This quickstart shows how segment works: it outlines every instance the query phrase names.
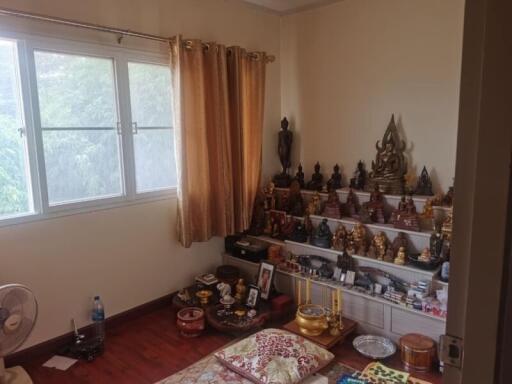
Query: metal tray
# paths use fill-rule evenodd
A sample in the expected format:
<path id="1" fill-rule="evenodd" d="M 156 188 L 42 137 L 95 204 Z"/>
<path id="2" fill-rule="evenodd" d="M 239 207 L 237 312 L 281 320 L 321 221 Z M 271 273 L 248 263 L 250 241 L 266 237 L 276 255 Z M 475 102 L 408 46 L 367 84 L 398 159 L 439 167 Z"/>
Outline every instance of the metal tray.
<path id="1" fill-rule="evenodd" d="M 355 349 L 363 355 L 369 358 L 378 360 L 387 358 L 393 355 L 396 351 L 396 347 L 394 343 L 390 340 L 384 337 L 372 335 L 362 335 L 357 337 L 353 341 L 353 345 Z"/>

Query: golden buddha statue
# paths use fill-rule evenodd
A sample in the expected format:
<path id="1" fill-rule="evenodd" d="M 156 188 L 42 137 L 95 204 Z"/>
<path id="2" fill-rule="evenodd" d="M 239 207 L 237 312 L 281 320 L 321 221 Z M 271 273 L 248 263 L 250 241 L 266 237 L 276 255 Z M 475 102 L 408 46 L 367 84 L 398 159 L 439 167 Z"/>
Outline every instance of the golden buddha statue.
<path id="1" fill-rule="evenodd" d="M 374 236 L 372 245 L 374 246 L 375 251 L 375 255 L 378 261 L 379 260 L 384 260 L 384 258 L 386 254 L 388 242 L 387 238 L 384 232 L 380 231 L 382 232 L 380 232 Z"/>
<path id="2" fill-rule="evenodd" d="M 332 248 L 335 250 L 341 251 L 345 251 L 346 244 L 347 238 L 347 231 L 344 225 L 340 224 L 336 230 L 333 236 L 332 241 Z"/>
<path id="3" fill-rule="evenodd" d="M 430 263 L 431 259 L 431 253 L 429 248 L 427 246 L 422 252 L 420 256 L 418 257 L 418 261 L 425 263 Z"/>
<path id="4" fill-rule="evenodd" d="M 321 197 L 319 193 L 315 192 L 311 198 L 307 206 L 307 210 L 306 214 L 309 215 L 319 215 L 321 212 Z"/>
<path id="5" fill-rule="evenodd" d="M 353 241 L 353 245 L 355 253 L 359 255 L 366 255 L 367 240 L 366 229 L 362 224 L 358 222 L 353 226 L 351 233 L 351 240 Z"/>
<path id="6" fill-rule="evenodd" d="M 401 265 L 405 265 L 406 255 L 405 249 L 404 247 L 400 247 L 398 251 L 397 256 L 394 260 L 394 264 Z"/>

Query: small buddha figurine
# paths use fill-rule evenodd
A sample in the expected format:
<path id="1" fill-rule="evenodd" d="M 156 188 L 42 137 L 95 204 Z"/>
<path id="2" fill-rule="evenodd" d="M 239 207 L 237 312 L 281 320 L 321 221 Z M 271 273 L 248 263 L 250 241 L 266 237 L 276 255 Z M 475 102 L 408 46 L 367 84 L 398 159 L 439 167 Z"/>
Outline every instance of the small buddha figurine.
<path id="1" fill-rule="evenodd" d="M 251 219 L 251 223 L 249 231 L 249 234 L 255 236 L 259 236 L 263 234 L 265 227 L 265 197 L 261 191 L 256 194 L 256 196 L 253 208 L 253 214 Z"/>
<path id="2" fill-rule="evenodd" d="M 444 239 L 448 241 L 449 243 L 451 240 L 452 231 L 453 223 L 453 211 L 454 210 L 450 209 L 447 211 L 447 215 L 443 221 L 441 230 L 443 234 Z"/>
<path id="3" fill-rule="evenodd" d="M 335 250 L 341 251 L 345 251 L 347 236 L 348 232 L 343 224 L 340 224 L 336 230 L 333 236 L 332 243 L 332 248 Z"/>
<path id="4" fill-rule="evenodd" d="M 418 195 L 422 195 L 433 196 L 434 194 L 432 190 L 432 182 L 425 166 L 424 166 L 421 173 L 419 178 L 418 179 L 416 187 L 414 190 L 414 194 Z"/>
<path id="5" fill-rule="evenodd" d="M 444 196 L 442 199 L 442 205 L 445 206 L 450 207 L 453 205 L 454 193 L 454 188 L 455 187 L 451 186 L 448 191 Z"/>
<path id="6" fill-rule="evenodd" d="M 398 252 L 401 247 L 404 248 L 404 249 L 407 254 L 408 250 L 408 241 L 405 233 L 403 232 L 399 232 L 393 241 L 390 248 L 392 249 L 393 253 L 393 257 L 397 257 L 396 256 Z"/>
<path id="7" fill-rule="evenodd" d="M 342 205 L 339 199 L 339 197 L 335 189 L 331 189 L 328 194 L 328 198 L 324 206 L 322 213 L 323 216 L 336 219 L 341 219 L 341 209 Z"/>
<path id="8" fill-rule="evenodd" d="M 433 207 L 432 203 L 432 199 L 427 199 L 425 202 L 422 213 L 421 212 L 421 217 L 425 219 L 429 219 L 430 220 L 434 218 Z"/>
<path id="9" fill-rule="evenodd" d="M 317 162 L 314 167 L 314 172 L 312 176 L 312 178 L 307 184 L 306 189 L 310 190 L 321 191 L 323 187 L 323 176 L 320 172 L 320 166 L 319 162 Z"/>
<path id="10" fill-rule="evenodd" d="M 372 243 L 375 248 L 376 256 L 377 260 L 383 260 L 387 250 L 388 241 L 386 236 L 384 232 L 383 233 L 382 231 L 375 235 L 373 239 L 373 243 Z"/>
<path id="11" fill-rule="evenodd" d="M 312 215 L 318 215 L 322 212 L 321 205 L 321 198 L 319 193 L 315 192 L 309 202 L 307 208 L 307 214 Z"/>
<path id="12" fill-rule="evenodd" d="M 333 236 L 331 231 L 327 223 L 327 219 L 323 219 L 321 223 L 318 226 L 313 232 L 311 240 L 311 244 L 322 248 L 331 248 L 331 241 Z"/>
<path id="13" fill-rule="evenodd" d="M 359 255 L 365 255 L 366 253 L 367 248 L 366 229 L 361 223 L 357 222 L 352 229 L 351 234 L 352 240 L 354 243 L 354 251 Z"/>
<path id="14" fill-rule="evenodd" d="M 235 300 L 236 298 L 237 302 L 242 303 L 245 297 L 245 296 L 247 289 L 246 285 L 244 283 L 244 279 L 242 278 L 240 278 L 237 283 L 235 287 Z"/>
<path id="15" fill-rule="evenodd" d="M 264 207 L 265 211 L 274 210 L 276 206 L 276 196 L 275 187 L 274 183 L 270 181 L 267 185 L 263 190 L 263 191 L 265 198 L 265 202 Z"/>
<path id="16" fill-rule="evenodd" d="M 401 265 L 405 265 L 406 257 L 405 247 L 400 247 L 397 253 L 397 255 L 395 259 L 394 260 L 394 264 Z"/>
<path id="17" fill-rule="evenodd" d="M 285 188 L 289 186 L 291 178 L 288 172 L 291 165 L 290 158 L 291 160 L 291 150 L 293 139 L 293 133 L 288 129 L 289 123 L 285 116 L 281 122 L 281 130 L 278 135 L 278 153 L 282 168 L 281 173 L 275 175 L 273 180 L 277 186 Z"/>
<path id="18" fill-rule="evenodd" d="M 354 172 L 354 176 L 350 181 L 350 188 L 352 188 L 358 190 L 364 190 L 366 182 L 367 176 L 367 172 L 365 168 L 365 164 L 360 160 L 357 165 L 356 171 Z"/>
<path id="19" fill-rule="evenodd" d="M 430 238 L 430 250 L 432 258 L 439 260 L 443 255 L 443 246 L 444 240 L 443 235 L 441 231 L 441 227 L 439 223 L 436 223 L 434 230 Z"/>
<path id="20" fill-rule="evenodd" d="M 357 215 L 358 208 L 355 193 L 354 193 L 352 188 L 349 188 L 349 192 L 348 193 L 346 202 L 344 206 L 344 210 L 346 215 L 350 217 L 355 218 Z"/>
<path id="21" fill-rule="evenodd" d="M 406 212 L 406 206 L 407 204 L 405 195 L 402 195 L 401 199 L 398 204 L 398 208 L 394 210 L 393 211 L 388 221 L 389 224 L 394 224 L 397 222 L 399 214 Z"/>
<path id="22" fill-rule="evenodd" d="M 296 242 L 305 243 L 309 240 L 308 239 L 309 234 L 304 224 L 300 222 L 298 222 L 295 226 L 294 230 L 293 231 L 289 237 L 289 239 Z"/>
<path id="23" fill-rule="evenodd" d="M 301 192 L 299 180 L 293 180 L 290 185 L 288 201 L 289 214 L 293 216 L 301 217 L 304 215 L 305 205 Z"/>
<path id="24" fill-rule="evenodd" d="M 368 212 L 372 221 L 377 223 L 384 224 L 385 222 L 384 209 L 383 196 L 379 189 L 379 186 L 376 184 L 373 190 L 370 195 L 370 201 L 362 205 L 368 210 Z"/>
<path id="25" fill-rule="evenodd" d="M 296 172 L 295 178 L 299 183 L 301 189 L 303 189 L 305 186 L 305 176 L 303 170 L 303 168 L 301 164 L 299 164 L 297 174 Z"/>
<path id="26" fill-rule="evenodd" d="M 340 168 L 338 164 L 336 164 L 333 169 L 333 173 L 327 183 L 327 188 L 328 190 L 335 189 L 333 190 L 340 189 L 342 186 L 342 176 L 340 172 Z"/>
<path id="27" fill-rule="evenodd" d="M 295 230 L 295 228 L 298 224 L 298 220 L 292 219 L 291 219 L 281 226 L 280 230 L 279 239 L 284 240 L 289 239 L 292 234 Z"/>
<path id="28" fill-rule="evenodd" d="M 353 236 L 351 232 L 349 232 L 348 234 L 347 232 L 346 240 L 345 253 L 350 256 L 356 254 L 356 247 L 355 243 L 353 239 Z"/>
<path id="29" fill-rule="evenodd" d="M 405 210 L 399 211 L 397 217 L 396 221 L 394 223 L 394 227 L 397 228 L 409 230 L 414 231 L 420 231 L 419 221 L 419 217 L 416 211 L 415 203 L 410 195 L 406 202 Z"/>
<path id="30" fill-rule="evenodd" d="M 387 262 L 393 263 L 394 261 L 394 253 L 392 247 L 388 247 L 388 250 L 387 248 L 386 253 L 383 260 Z"/>
<path id="31" fill-rule="evenodd" d="M 425 263 L 430 263 L 431 259 L 431 253 L 429 248 L 427 246 L 422 252 L 420 256 L 418 257 L 418 261 Z"/>

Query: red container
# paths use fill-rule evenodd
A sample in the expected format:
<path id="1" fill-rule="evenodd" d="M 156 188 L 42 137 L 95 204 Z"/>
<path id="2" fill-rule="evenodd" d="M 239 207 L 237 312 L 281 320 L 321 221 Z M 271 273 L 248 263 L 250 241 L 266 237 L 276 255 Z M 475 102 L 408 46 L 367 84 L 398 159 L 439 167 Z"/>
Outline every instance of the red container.
<path id="1" fill-rule="evenodd" d="M 180 332 L 182 336 L 187 337 L 198 337 L 205 328 L 205 318 L 203 309 L 196 307 L 188 307 L 190 308 L 185 308 L 179 311 L 177 315 L 177 325 Z"/>

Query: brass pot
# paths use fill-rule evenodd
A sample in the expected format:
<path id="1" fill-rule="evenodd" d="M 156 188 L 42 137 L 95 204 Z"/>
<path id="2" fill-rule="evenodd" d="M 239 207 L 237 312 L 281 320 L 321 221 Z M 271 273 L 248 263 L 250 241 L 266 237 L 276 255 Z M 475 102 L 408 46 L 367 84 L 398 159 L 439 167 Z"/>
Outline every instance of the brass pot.
<path id="1" fill-rule="evenodd" d="M 295 320 L 298 326 L 301 333 L 307 336 L 319 336 L 328 328 L 328 324 L 325 312 L 322 306 L 312 304 L 305 304 L 299 306 L 297 311 Z"/>
<path id="2" fill-rule="evenodd" d="M 213 295 L 212 291 L 206 290 L 201 290 L 197 292 L 196 291 L 196 295 L 200 301 L 200 304 L 205 305 L 207 305 L 211 296 Z"/>

